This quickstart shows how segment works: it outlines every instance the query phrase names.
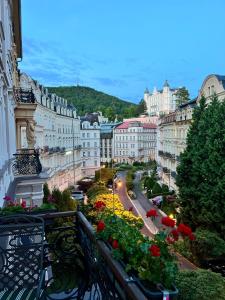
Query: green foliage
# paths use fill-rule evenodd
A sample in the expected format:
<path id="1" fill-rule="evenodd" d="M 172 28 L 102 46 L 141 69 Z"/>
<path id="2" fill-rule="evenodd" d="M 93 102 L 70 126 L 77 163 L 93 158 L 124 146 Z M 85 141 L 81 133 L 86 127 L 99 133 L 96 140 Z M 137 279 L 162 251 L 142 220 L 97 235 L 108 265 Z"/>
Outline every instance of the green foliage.
<path id="1" fill-rule="evenodd" d="M 109 194 L 109 190 L 103 185 L 99 184 L 94 184 L 87 192 L 86 194 L 89 199 L 90 200 L 91 200 L 95 199 L 98 195 L 105 194 Z"/>
<path id="2" fill-rule="evenodd" d="M 180 87 L 176 93 L 176 103 L 178 106 L 190 100 L 189 95 L 189 94 L 188 90 L 184 87 L 181 88 Z"/>
<path id="3" fill-rule="evenodd" d="M 101 180 L 100 181 L 104 182 L 105 185 L 112 184 L 113 178 L 114 174 L 115 176 L 116 170 L 114 169 L 106 168 L 102 168 L 99 170 L 95 171 L 95 180 L 97 181 Z"/>
<path id="4" fill-rule="evenodd" d="M 179 291 L 179 299 L 182 300 L 213 300 L 211 299 L 220 300 L 225 300 L 225 279 L 221 275 L 207 270 L 202 270 L 201 269 L 194 271 L 182 271 L 177 274 L 176 281 L 176 285 Z"/>
<path id="5" fill-rule="evenodd" d="M 208 231 L 210 230 L 198 228 L 195 232 L 196 240 L 194 240 L 191 244 L 191 248 L 192 252 L 196 258 L 202 260 L 200 259 L 214 258 L 220 256 L 225 255 L 225 241 L 222 239 L 220 237 L 216 232 Z"/>
<path id="6" fill-rule="evenodd" d="M 134 176 L 134 172 L 133 170 L 129 170 L 127 173 L 126 178 L 126 183 L 127 191 L 132 190 L 134 187 L 133 181 L 135 174 Z"/>
<path id="7" fill-rule="evenodd" d="M 141 100 L 136 108 L 136 114 L 137 116 L 141 114 L 146 113 L 147 109 L 146 103 L 143 98 L 142 100 L 141 98 Z"/>
<path id="8" fill-rule="evenodd" d="M 32 211 L 36 211 L 39 212 L 37 211 L 51 210 L 56 208 L 54 204 L 50 203 L 44 203 L 39 207 L 33 208 Z"/>
<path id="9" fill-rule="evenodd" d="M 109 118 L 110 121 L 114 121 L 117 114 L 119 121 L 124 117 L 130 117 L 134 116 L 133 112 L 134 113 L 136 109 L 137 105 L 120 99 L 116 97 L 111 96 L 88 87 L 76 86 L 63 86 L 59 87 L 48 87 L 49 92 L 58 94 L 57 95 L 66 99 L 71 103 L 74 104 L 78 111 L 78 115 L 84 115 L 85 113 L 97 111 L 102 111 L 103 115 Z"/>
<path id="10" fill-rule="evenodd" d="M 74 211 L 76 208 L 76 202 L 71 198 L 71 194 L 69 190 L 65 190 L 62 192 L 58 189 L 54 189 L 52 192 L 52 197 L 53 197 L 55 201 L 55 205 L 58 211 Z"/>
<path id="11" fill-rule="evenodd" d="M 48 203 L 48 198 L 50 195 L 51 194 L 47 183 L 44 183 L 43 188 L 44 197 L 43 198 L 43 203 Z"/>
<path id="12" fill-rule="evenodd" d="M 192 228 L 198 228 L 199 226 L 214 230 L 220 234 L 223 239 L 225 239 L 225 227 L 224 223 L 225 217 L 225 203 L 224 199 L 225 189 L 225 120 L 225 101 L 219 102 L 216 97 L 213 97 L 211 102 L 206 108 L 204 96 L 200 101 L 200 106 L 195 109 L 193 116 L 193 121 L 188 134 L 187 141 L 187 148 L 180 157 L 180 163 L 177 169 L 177 174 L 176 183 L 179 188 L 179 203 L 181 207 L 181 218 L 184 222 L 188 222 Z"/>
<path id="13" fill-rule="evenodd" d="M 155 183 L 152 189 L 152 195 L 157 196 L 162 194 L 162 189 L 160 185 L 156 182 Z"/>
<path id="14" fill-rule="evenodd" d="M 3 215 L 8 215 L 20 212 L 25 212 L 25 209 L 20 205 L 17 205 L 13 206 L 7 206 L 1 209 L 0 213 Z"/>

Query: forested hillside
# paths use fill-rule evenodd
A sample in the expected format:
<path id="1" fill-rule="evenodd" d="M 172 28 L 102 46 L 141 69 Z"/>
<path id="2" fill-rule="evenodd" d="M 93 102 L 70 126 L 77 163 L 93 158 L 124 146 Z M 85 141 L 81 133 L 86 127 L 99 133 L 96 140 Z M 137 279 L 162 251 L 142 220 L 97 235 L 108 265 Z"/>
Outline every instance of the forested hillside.
<path id="1" fill-rule="evenodd" d="M 88 112 L 93 112 L 102 111 L 103 115 L 108 117 L 110 120 L 114 120 L 117 114 L 118 119 L 120 120 L 124 117 L 132 117 L 137 115 L 137 105 L 120 99 L 116 97 L 100 92 L 88 87 L 78 86 L 62 86 L 58 87 L 48 87 L 50 93 L 54 93 L 66 99 L 71 103 L 74 104 L 78 111 L 78 115 L 82 116 L 83 115 Z"/>

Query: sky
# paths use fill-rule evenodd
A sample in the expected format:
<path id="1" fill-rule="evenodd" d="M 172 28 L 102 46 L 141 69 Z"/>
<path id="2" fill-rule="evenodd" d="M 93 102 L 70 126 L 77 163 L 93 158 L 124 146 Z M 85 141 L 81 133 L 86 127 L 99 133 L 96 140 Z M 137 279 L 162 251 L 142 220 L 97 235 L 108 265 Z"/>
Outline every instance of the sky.
<path id="1" fill-rule="evenodd" d="M 151 91 L 155 87 L 161 89 L 166 78 L 172 88 L 186 86 L 190 93 L 191 97 L 196 97 L 205 77 L 210 74 L 216 74 L 225 75 L 225 0 L 219 0 L 61 0 L 22 0 L 22 21 L 23 59 L 19 66 L 22 71 L 27 73 L 42 84 L 46 86 L 58 86 L 75 85 L 88 86 L 112 95 L 137 103 L 143 98 L 143 94 L 146 87 Z"/>

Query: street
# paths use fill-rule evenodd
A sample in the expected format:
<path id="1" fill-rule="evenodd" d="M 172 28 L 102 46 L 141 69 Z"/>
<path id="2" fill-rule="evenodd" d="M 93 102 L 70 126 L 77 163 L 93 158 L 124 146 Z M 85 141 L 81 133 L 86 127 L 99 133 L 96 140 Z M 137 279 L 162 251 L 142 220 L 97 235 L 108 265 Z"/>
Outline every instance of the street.
<path id="1" fill-rule="evenodd" d="M 139 186 L 139 179 L 137 175 L 134 181 L 134 191 L 136 195 L 136 199 L 132 201 L 127 194 L 126 187 L 126 172 L 124 171 L 122 172 L 118 172 L 118 176 L 122 184 L 117 188 L 116 192 L 119 196 L 121 202 L 126 210 L 129 210 L 130 207 L 133 207 L 133 213 L 137 216 L 141 216 L 144 222 L 144 227 L 140 230 L 143 234 L 152 238 L 158 231 L 162 226 L 161 221 L 160 223 L 161 218 L 156 218 L 154 224 L 151 219 L 146 217 L 146 212 L 153 208 L 157 210 L 159 216 L 162 216 L 159 210 L 143 195 Z M 177 253 L 176 255 L 178 259 L 180 268 L 183 269 L 188 269 L 190 270 L 197 269 L 197 267 L 181 255 Z"/>

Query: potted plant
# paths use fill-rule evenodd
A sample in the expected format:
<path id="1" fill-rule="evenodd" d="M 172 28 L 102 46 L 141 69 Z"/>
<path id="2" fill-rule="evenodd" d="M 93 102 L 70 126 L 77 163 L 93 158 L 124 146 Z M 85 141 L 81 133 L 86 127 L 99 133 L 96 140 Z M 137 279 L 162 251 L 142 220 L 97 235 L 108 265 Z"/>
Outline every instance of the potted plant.
<path id="1" fill-rule="evenodd" d="M 162 218 L 163 230 L 159 232 L 150 240 L 149 237 L 143 236 L 136 225 L 136 219 L 131 219 L 130 223 L 123 217 L 123 213 L 116 214 L 115 203 L 114 204 L 114 210 L 105 198 L 101 196 L 101 200 L 95 200 L 92 204 L 92 217 L 95 216 L 96 230 L 97 237 L 100 238 L 110 245 L 112 249 L 112 254 L 114 258 L 121 261 L 124 266 L 126 271 L 136 280 L 137 284 L 145 294 L 148 299 L 161 299 L 168 294 L 171 299 L 177 299 L 178 291 L 174 285 L 175 280 L 175 276 L 178 270 L 176 258 L 173 252 L 173 245 L 180 237 L 192 240 L 195 238 L 191 230 L 188 226 L 181 224 L 175 229 L 175 221 L 168 217 Z M 157 211 L 153 209 L 147 212 L 146 216 L 153 219 L 158 218 Z M 132 214 L 132 209 L 127 213 Z"/>

